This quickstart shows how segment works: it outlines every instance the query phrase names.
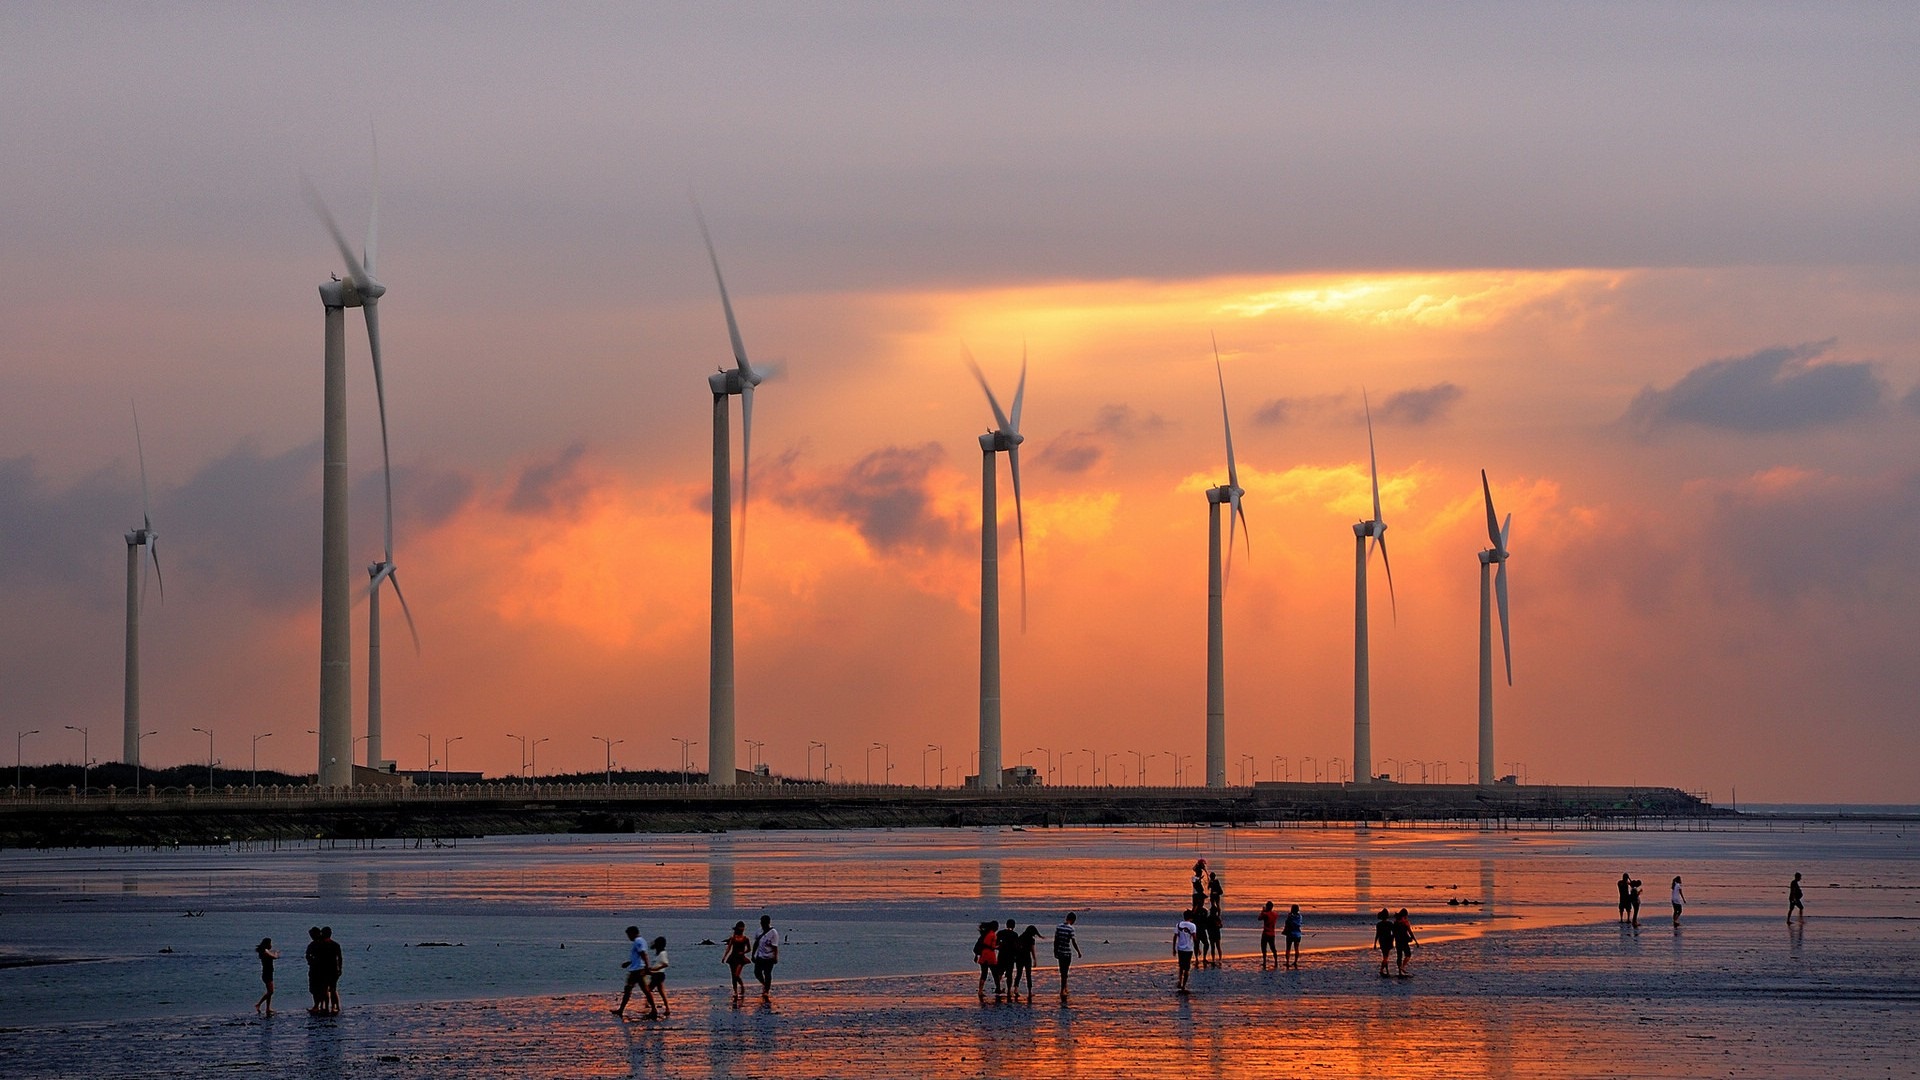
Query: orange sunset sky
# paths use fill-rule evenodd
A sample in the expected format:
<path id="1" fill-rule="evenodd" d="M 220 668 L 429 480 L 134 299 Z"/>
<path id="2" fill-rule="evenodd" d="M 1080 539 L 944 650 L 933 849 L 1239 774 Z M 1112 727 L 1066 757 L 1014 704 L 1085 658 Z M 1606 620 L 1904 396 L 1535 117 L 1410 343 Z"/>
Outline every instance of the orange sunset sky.
<path id="1" fill-rule="evenodd" d="M 453 768 L 512 774 L 522 735 L 543 736 L 541 771 L 602 768 L 604 736 L 625 768 L 705 763 L 710 372 L 732 361 L 687 191 L 699 192 L 751 354 L 784 366 L 757 394 L 744 581 L 737 594 L 739 730 L 778 772 L 802 774 L 818 740 L 848 780 L 962 767 L 976 741 L 980 434 L 993 418 L 960 358 L 970 348 L 1006 401 L 1029 355 L 1023 460 L 1030 627 L 1020 634 L 1011 494 L 1002 472 L 1005 759 L 1071 751 L 1061 778 L 1090 780 L 1095 757 L 1146 754 L 1149 783 L 1202 775 L 1207 502 L 1225 467 L 1211 337 L 1218 340 L 1250 530 L 1226 591 L 1229 780 L 1352 753 L 1353 522 L 1370 514 L 1363 393 L 1371 405 L 1398 613 L 1375 566 L 1373 753 L 1464 780 L 1475 737 L 1480 469 L 1512 526 L 1514 684 L 1496 693 L 1497 756 L 1534 782 L 1667 784 L 1742 801 L 1919 802 L 1920 603 L 1920 201 L 1919 27 L 1896 8 L 1095 6 L 570 8 L 539 10 L 324 5 L 299 11 L 17 8 L 0 15 L 0 197 L 9 231 L 0 270 L 0 734 L 32 729 L 27 762 L 79 760 L 81 723 L 101 761 L 119 756 L 124 533 L 142 517 L 131 403 L 137 401 L 167 594 L 148 598 L 143 630 L 148 763 L 205 760 L 207 725 L 230 766 L 262 731 L 261 766 L 312 770 L 318 660 L 321 312 L 316 289 L 339 261 L 299 193 L 308 175 L 354 235 L 364 223 L 378 129 L 383 343 L 397 492 L 396 558 L 423 640 L 416 657 L 387 604 L 386 753 L 415 769 L 454 735 Z M 349 313 L 355 564 L 379 557 L 378 431 L 363 326 Z M 355 616 L 355 685 L 364 678 L 365 605 Z"/>

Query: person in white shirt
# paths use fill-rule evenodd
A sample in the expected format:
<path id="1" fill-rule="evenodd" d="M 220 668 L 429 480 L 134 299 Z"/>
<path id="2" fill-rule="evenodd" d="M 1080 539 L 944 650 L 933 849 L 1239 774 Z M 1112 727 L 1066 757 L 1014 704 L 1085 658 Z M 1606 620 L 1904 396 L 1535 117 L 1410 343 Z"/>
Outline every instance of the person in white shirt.
<path id="1" fill-rule="evenodd" d="M 637 926 L 628 926 L 625 932 L 631 944 L 628 959 L 620 965 L 627 973 L 623 990 L 618 1006 L 609 1011 L 614 1015 L 624 1017 L 624 1011 L 636 986 L 641 988 L 647 999 L 649 1019 L 657 1015 L 648 975 L 649 963 L 646 945 Z"/>
<path id="2" fill-rule="evenodd" d="M 1191 921 L 1194 913 L 1188 909 L 1176 925 L 1173 942 L 1174 951 L 1178 964 L 1178 977 L 1176 986 L 1177 992 L 1186 992 L 1193 958 L 1193 954 L 1198 927 Z"/>
<path id="3" fill-rule="evenodd" d="M 770 916 L 763 914 L 760 918 L 760 930 L 753 940 L 752 959 L 755 977 L 763 987 L 762 1000 L 769 1000 L 773 970 L 779 959 L 779 949 L 782 939 L 779 931 L 772 926 Z"/>
<path id="4" fill-rule="evenodd" d="M 1685 901 L 1681 877 L 1675 876 L 1672 882 L 1670 895 L 1673 911 L 1673 924 L 1678 927 Z"/>
<path id="5" fill-rule="evenodd" d="M 664 984 L 665 974 L 669 963 L 666 938 L 662 936 L 654 938 L 646 969 L 648 980 L 647 991 L 650 1001 L 657 996 L 659 1010 L 662 1016 L 671 1016 Z"/>

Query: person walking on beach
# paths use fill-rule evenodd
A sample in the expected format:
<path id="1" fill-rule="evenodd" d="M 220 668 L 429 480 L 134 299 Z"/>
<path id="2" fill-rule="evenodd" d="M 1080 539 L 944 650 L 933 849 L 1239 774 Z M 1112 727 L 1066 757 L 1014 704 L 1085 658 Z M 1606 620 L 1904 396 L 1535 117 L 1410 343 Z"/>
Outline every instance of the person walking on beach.
<path id="1" fill-rule="evenodd" d="M 1788 894 L 1788 902 L 1789 906 L 1787 916 L 1789 923 L 1793 920 L 1794 913 L 1798 911 L 1802 922 L 1804 922 L 1805 914 L 1801 881 L 1802 875 L 1796 871 L 1789 885 Z"/>
<path id="2" fill-rule="evenodd" d="M 256 953 L 261 965 L 261 978 L 265 988 L 264 992 L 254 1005 L 256 1014 L 261 1014 L 263 1005 L 265 1008 L 264 1015 L 273 1016 L 272 999 L 274 991 L 274 962 L 280 955 L 273 947 L 271 938 L 263 938 L 256 948 Z"/>
<path id="3" fill-rule="evenodd" d="M 1032 978 L 1037 938 L 1040 933 L 1036 925 L 1031 924 L 1017 937 L 1011 983 L 1010 988 L 1017 994 L 1023 974 L 1026 984 L 1028 1001 L 1031 1002 L 1033 997 Z"/>
<path id="4" fill-rule="evenodd" d="M 1680 876 L 1674 876 L 1670 891 L 1670 899 L 1673 910 L 1673 925 L 1678 927 L 1685 902 L 1682 886 L 1682 880 Z"/>
<path id="5" fill-rule="evenodd" d="M 311 1015 L 324 1015 L 327 1005 L 327 981 L 323 965 L 320 928 L 316 926 L 309 929 L 310 941 L 303 954 L 308 968 L 308 981 L 312 1004 L 308 1010 Z"/>
<path id="6" fill-rule="evenodd" d="M 1195 942 L 1198 931 L 1193 919 L 1194 911 L 1190 909 L 1183 912 L 1181 920 L 1176 924 L 1173 941 L 1173 947 L 1178 967 L 1176 991 L 1180 993 L 1186 993 L 1188 989 L 1189 974 L 1192 966 Z"/>
<path id="7" fill-rule="evenodd" d="M 1265 904 L 1259 916 L 1261 927 L 1260 945 L 1262 966 L 1266 964 L 1270 954 L 1277 964 L 1281 958 L 1276 943 L 1276 931 L 1280 917 L 1273 902 L 1269 900 Z"/>
<path id="8" fill-rule="evenodd" d="M 1639 927 L 1638 917 L 1641 905 L 1641 894 L 1642 882 L 1638 879 L 1634 879 L 1629 882 L 1628 904 L 1629 910 L 1629 922 L 1635 928 Z"/>
<path id="9" fill-rule="evenodd" d="M 1625 923 L 1629 922 L 1629 915 L 1632 887 L 1629 874 L 1624 872 L 1617 883 L 1618 893 L 1618 922 Z"/>
<path id="10" fill-rule="evenodd" d="M 1206 937 L 1207 947 L 1211 955 L 1214 966 L 1218 966 L 1223 958 L 1221 938 L 1223 927 L 1223 916 L 1217 898 L 1210 906 L 1202 923 L 1203 933 Z"/>
<path id="11" fill-rule="evenodd" d="M 1403 977 L 1407 975 L 1406 968 L 1413 948 L 1418 944 L 1409 922 L 1408 909 L 1401 908 L 1392 925 L 1392 933 L 1399 975 Z"/>
<path id="12" fill-rule="evenodd" d="M 998 923 L 993 921 L 984 921 L 979 924 L 977 937 L 973 949 L 974 957 L 980 968 L 980 977 L 978 985 L 978 996 L 984 1001 L 986 984 L 990 975 L 993 979 L 996 999 L 1003 993 L 998 967 Z"/>
<path id="13" fill-rule="evenodd" d="M 341 1009 L 338 984 L 343 972 L 344 960 L 342 947 L 333 939 L 331 926 L 321 927 L 320 945 L 325 986 L 325 1000 L 324 1011 L 330 1015 L 338 1015 Z"/>
<path id="14" fill-rule="evenodd" d="M 661 1015 L 670 1017 L 670 1009 L 664 984 L 667 968 L 669 964 L 667 953 L 667 939 L 663 936 L 654 938 L 648 959 L 646 970 L 648 981 L 647 990 L 650 1002 L 657 997 L 659 1011 Z"/>
<path id="15" fill-rule="evenodd" d="M 1380 952 L 1380 975 L 1385 976 L 1389 975 L 1389 962 L 1394 946 L 1394 926 L 1391 914 L 1385 907 L 1378 912 L 1375 931 L 1375 942 Z"/>
<path id="16" fill-rule="evenodd" d="M 624 1011 L 636 986 L 640 987 L 647 1000 L 649 1019 L 657 1015 L 648 978 L 649 962 L 645 943 L 637 926 L 628 926 L 625 931 L 630 944 L 628 957 L 620 966 L 627 971 L 619 1004 L 609 1012 L 613 1015 L 624 1018 Z"/>
<path id="17" fill-rule="evenodd" d="M 1299 906 L 1295 903 L 1291 908 L 1284 925 L 1284 933 L 1287 961 L 1290 966 L 1298 968 L 1300 947 L 1303 936 L 1303 921 Z"/>
<path id="18" fill-rule="evenodd" d="M 769 1000 L 774 968 L 779 959 L 779 950 L 782 940 L 780 932 L 772 926 L 770 915 L 763 914 L 760 918 L 760 930 L 753 940 L 752 959 L 756 978 L 762 986 L 762 1000 Z"/>
<path id="19" fill-rule="evenodd" d="M 736 1004 L 744 997 L 745 989 L 741 973 L 748 963 L 751 944 L 745 933 L 745 923 L 741 921 L 735 924 L 731 934 L 724 943 L 723 962 L 730 968 L 731 986 L 733 999 Z"/>
<path id="20" fill-rule="evenodd" d="M 1055 930 L 1053 941 L 1053 953 L 1058 963 L 1060 978 L 1060 999 L 1064 1004 L 1068 999 L 1068 977 L 1070 964 L 1075 955 L 1082 955 L 1075 932 L 1076 914 L 1068 911 L 1064 920 Z"/>
<path id="21" fill-rule="evenodd" d="M 1189 908 L 1195 912 L 1203 910 L 1205 902 L 1205 884 L 1206 864 L 1204 859 L 1200 859 L 1195 863 L 1191 884 L 1191 897 Z"/>

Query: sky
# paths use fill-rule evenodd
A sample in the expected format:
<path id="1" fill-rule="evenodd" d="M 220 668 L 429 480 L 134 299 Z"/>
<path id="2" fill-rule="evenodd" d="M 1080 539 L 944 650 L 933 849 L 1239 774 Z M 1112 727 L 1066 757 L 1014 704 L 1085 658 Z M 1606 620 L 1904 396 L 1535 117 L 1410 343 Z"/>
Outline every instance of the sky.
<path id="1" fill-rule="evenodd" d="M 8 5 L 0 25 L 0 733 L 28 731 L 26 761 L 61 761 L 119 756 L 126 532 L 144 513 L 136 405 L 163 580 L 141 612 L 147 763 L 205 761 L 208 726 L 224 763 L 311 771 L 317 725 L 322 283 L 345 268 L 301 193 L 306 177 L 357 237 L 379 176 L 381 324 L 396 503 L 396 560 L 422 640 L 416 655 L 384 603 L 386 756 L 511 775 L 529 736 L 548 771 L 624 767 L 705 761 L 712 372 L 732 359 L 689 195 L 704 207 L 750 354 L 782 369 L 757 395 L 737 655 L 740 759 L 817 775 L 824 741 L 838 780 L 955 778 L 977 744 L 979 434 L 994 422 L 961 357 L 970 349 L 1005 400 L 1028 357 L 1022 466 L 1028 629 L 1018 628 L 1018 542 L 1002 470 L 1005 760 L 1055 764 L 1057 781 L 1199 779 L 1204 762 L 1207 488 L 1225 480 L 1219 379 L 1224 379 L 1248 526 L 1226 588 L 1228 779 L 1296 778 L 1352 756 L 1353 522 L 1369 517 L 1368 408 L 1394 580 L 1371 574 L 1372 751 L 1384 771 L 1462 781 L 1475 756 L 1481 469 L 1511 530 L 1513 684 L 1496 690 L 1497 762 L 1531 782 L 1669 784 L 1725 801 L 1919 802 L 1920 571 L 1920 24 L 1899 4 L 1208 4 L 321 5 Z M 380 556 L 379 428 L 362 324 L 348 313 L 355 565 Z M 355 609 L 355 687 L 364 677 L 365 603 Z"/>

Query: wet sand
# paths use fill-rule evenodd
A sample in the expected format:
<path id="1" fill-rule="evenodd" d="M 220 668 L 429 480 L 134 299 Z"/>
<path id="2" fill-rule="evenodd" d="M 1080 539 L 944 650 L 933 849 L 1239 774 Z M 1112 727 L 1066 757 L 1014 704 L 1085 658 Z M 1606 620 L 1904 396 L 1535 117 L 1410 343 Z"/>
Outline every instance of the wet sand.
<path id="1" fill-rule="evenodd" d="M 1033 1002 L 979 1001 L 973 973 L 777 983 L 774 1003 L 732 1007 L 718 963 L 674 968 L 672 1019 L 621 1021 L 606 1014 L 618 984 L 610 975 L 603 993 L 356 1006 L 349 983 L 345 1015 L 321 1020 L 293 1011 L 262 1021 L 250 1015 L 39 1024 L 0 1031 L 0 1072 L 10 1077 L 72 1076 L 411 1077 L 479 1076 L 850 1077 L 1103 1076 L 1880 1077 L 1911 1075 L 1920 1052 L 1920 922 L 1904 917 L 1816 917 L 1801 927 L 1754 916 L 1691 916 L 1676 934 L 1663 910 L 1635 932 L 1608 920 L 1441 940 L 1416 952 L 1410 978 L 1380 978 L 1375 955 L 1351 950 L 1309 952 L 1298 971 L 1267 968 L 1248 956 L 1195 972 L 1190 995 L 1174 994 L 1172 963 L 1076 964 L 1072 1005 L 1059 1006 L 1052 966 L 1037 970 Z M 284 979 L 281 1000 L 292 1005 L 305 990 Z"/>

